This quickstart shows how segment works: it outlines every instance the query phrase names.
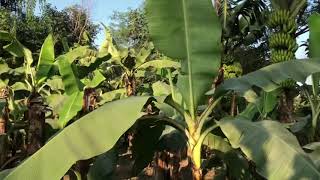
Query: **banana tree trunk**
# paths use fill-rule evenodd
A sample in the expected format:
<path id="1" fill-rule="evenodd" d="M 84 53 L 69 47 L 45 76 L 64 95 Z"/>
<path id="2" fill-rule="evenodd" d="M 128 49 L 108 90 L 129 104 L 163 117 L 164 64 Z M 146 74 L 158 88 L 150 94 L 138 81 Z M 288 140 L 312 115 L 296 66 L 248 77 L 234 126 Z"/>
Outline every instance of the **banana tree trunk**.
<path id="1" fill-rule="evenodd" d="M 280 98 L 279 111 L 279 116 L 278 118 L 280 122 L 284 123 L 288 123 L 292 122 L 292 115 L 294 108 L 294 103 L 293 99 L 294 99 L 293 91 L 289 89 L 285 89 Z"/>
<path id="2" fill-rule="evenodd" d="M 43 146 L 45 141 L 44 137 L 45 121 L 45 108 L 43 100 L 41 96 L 41 95 L 36 92 L 32 92 L 32 93 L 28 99 L 28 109 L 26 113 L 25 114 L 26 119 L 28 120 L 27 135 L 27 155 L 29 156 L 33 154 Z"/>
<path id="3" fill-rule="evenodd" d="M 136 94 L 136 79 L 134 74 L 130 75 L 126 74 L 124 77 L 124 81 L 126 89 L 127 95 L 128 96 L 135 96 Z"/>
<path id="4" fill-rule="evenodd" d="M 0 120 L 0 166 L 3 167 L 3 166 L 6 162 L 8 158 L 9 150 L 9 145 L 7 133 L 7 124 L 9 120 L 9 109 L 8 105 L 9 89 L 7 88 L 3 88 L 1 91 L 0 100 L 3 101 L 4 105 L 3 109 L 0 109 L 1 113 Z"/>
<path id="5" fill-rule="evenodd" d="M 189 141 L 189 147 L 188 154 L 191 160 L 192 164 L 193 179 L 196 180 L 201 180 L 202 178 L 201 160 L 201 142 L 197 142 L 196 140 L 195 145 L 190 144 L 193 143 L 195 143 Z"/>

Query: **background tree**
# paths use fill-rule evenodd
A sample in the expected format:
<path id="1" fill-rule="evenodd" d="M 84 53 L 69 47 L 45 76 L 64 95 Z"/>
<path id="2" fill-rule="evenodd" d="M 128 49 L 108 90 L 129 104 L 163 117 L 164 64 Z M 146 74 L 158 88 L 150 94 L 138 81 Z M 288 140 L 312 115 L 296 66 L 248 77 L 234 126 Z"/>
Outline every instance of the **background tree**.
<path id="1" fill-rule="evenodd" d="M 130 9 L 127 11 L 123 12 L 115 11 L 111 17 L 112 22 L 111 20 L 110 27 L 111 31 L 115 40 L 119 45 L 136 47 L 140 47 L 146 42 L 149 40 L 149 32 L 148 30 L 146 17 L 144 8 L 140 7 L 141 8 L 134 9 Z"/>
<path id="2" fill-rule="evenodd" d="M 0 9 L 0 16 L 2 17 L 0 21 L 0 30 L 13 31 L 19 41 L 27 47 L 33 52 L 37 52 L 39 51 L 44 40 L 49 33 L 53 33 L 55 37 L 56 47 L 56 54 L 61 54 L 64 50 L 62 40 L 67 43 L 68 46 L 73 46 L 74 44 L 83 45 L 87 45 L 94 46 L 94 40 L 99 30 L 99 26 L 95 24 L 90 20 L 88 12 L 83 7 L 79 6 L 73 6 L 60 11 L 53 7 L 49 4 L 44 5 L 42 14 L 38 16 L 36 15 L 32 15 L 32 18 L 27 18 L 24 14 L 20 15 L 17 15 L 8 10 L 4 8 Z M 4 52 L 1 48 L 0 54 L 3 57 Z"/>

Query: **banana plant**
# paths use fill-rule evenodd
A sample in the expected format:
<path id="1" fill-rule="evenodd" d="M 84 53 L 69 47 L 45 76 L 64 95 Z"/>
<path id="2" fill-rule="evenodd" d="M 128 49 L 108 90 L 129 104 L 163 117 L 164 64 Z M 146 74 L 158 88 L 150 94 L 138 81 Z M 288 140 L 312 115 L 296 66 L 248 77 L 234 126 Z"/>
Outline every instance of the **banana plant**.
<path id="1" fill-rule="evenodd" d="M 93 157 L 111 149 L 121 135 L 142 115 L 140 112 L 143 105 L 147 101 L 148 97 L 130 97 L 132 98 L 115 101 L 106 104 L 67 127 L 53 138 L 41 149 L 32 157 L 21 164 L 19 168 L 5 171 L 0 174 L 7 180 L 23 177 L 27 179 L 60 179 L 66 172 L 76 161 Z M 264 177 L 272 179 L 296 179 L 301 176 L 314 177 L 319 177 L 319 172 L 314 169 L 313 164 L 309 162 L 308 158 L 304 158 L 304 154 L 298 146 L 295 137 L 279 124 L 273 121 L 264 121 L 255 123 L 237 117 L 237 119 L 230 120 L 226 119 L 218 123 L 229 140 L 220 142 L 231 143 L 233 148 L 241 148 L 248 157 L 255 162 L 260 172 Z M 266 91 L 272 91 L 281 87 L 280 82 L 290 77 L 296 80 L 300 80 L 305 79 L 308 75 L 316 72 L 320 72 L 319 61 L 297 61 L 275 64 L 237 79 L 231 79 L 226 81 L 224 86 L 220 87 L 214 91 L 216 98 L 220 92 L 225 92 L 229 90 L 234 90 L 245 93 L 252 87 L 257 85 Z M 186 125 L 170 120 L 170 124 L 173 123 L 175 127 L 181 130 L 183 134 L 187 129 Z M 274 73 L 280 70 L 288 69 L 288 65 L 296 71 L 296 74 L 292 74 L 291 71 L 285 71 L 280 75 Z M 60 156 L 56 154 L 57 149 L 63 150 L 68 156 Z M 293 168 L 292 171 L 286 171 L 284 175 L 276 169 Z M 241 132 L 248 128 L 255 130 L 260 129 L 257 133 L 251 134 L 252 130 L 248 129 L 243 135 Z M 29 168 L 42 169 L 37 173 L 32 173 Z M 284 154 L 278 153 L 286 150 L 290 148 L 291 155 L 287 156 L 288 151 Z M 265 149 L 265 145 L 275 142 L 280 145 L 269 146 Z M 257 142 L 261 142 L 261 146 L 254 143 L 247 145 L 246 142 L 255 142 L 255 138 Z M 265 153 L 273 151 L 269 158 L 264 158 Z M 66 143 L 66 139 L 71 140 L 78 143 Z M 118 127 L 106 130 L 106 126 L 112 128 L 114 124 Z M 272 171 L 265 168 L 265 166 L 274 167 Z M 281 156 L 283 161 L 279 162 L 277 156 Z M 308 170 L 308 174 L 304 173 L 298 170 Z M 168 104 L 173 105 L 170 101 L 170 97 L 166 101 Z M 217 146 L 213 146 L 221 151 L 225 151 Z M 121 124 L 117 123 L 119 119 L 123 120 Z M 98 137 L 112 137 L 112 139 L 101 138 Z M 294 165 L 295 158 L 300 159 Z M 272 141 L 269 141 L 267 137 L 272 137 Z M 256 76 L 260 79 L 257 83 Z M 298 71 L 304 66 L 304 70 Z M 210 125 L 210 119 L 206 119 Z M 94 148 L 91 148 L 94 141 Z M 77 152 L 76 149 L 83 149 Z M 158 98 L 160 103 L 162 98 Z M 134 111 L 135 116 L 131 116 Z M 110 118 L 107 122 L 105 118 Z M 241 83 L 236 84 L 237 80 Z M 289 138 L 286 140 L 282 137 Z M 304 71 L 308 68 L 308 72 Z M 184 111 L 178 108 L 177 110 Z M 204 145 L 207 142 L 203 141 Z M 277 131 L 273 130 L 275 127 Z M 257 152 L 253 154 L 250 152 Z M 52 164 L 53 161 L 57 163 Z M 159 117 L 159 120 L 163 119 Z M 250 138 L 250 140 L 244 139 Z"/>
<path id="2" fill-rule="evenodd" d="M 14 56 L 20 58 L 24 58 L 25 76 L 24 82 L 28 85 L 30 94 L 27 100 L 27 110 L 25 113 L 25 117 L 28 121 L 27 130 L 27 154 L 30 155 L 39 149 L 43 145 L 44 141 L 45 115 L 45 108 L 43 99 L 39 93 L 43 86 L 45 80 L 46 80 L 55 60 L 54 47 L 54 43 L 53 36 L 50 34 L 45 40 L 41 49 L 39 56 L 38 63 L 36 67 L 32 67 L 33 57 L 31 51 L 22 45 L 15 37 L 8 33 L 2 31 L 0 36 L 2 40 L 11 41 L 11 43 L 5 46 L 4 45 L 4 49 Z"/>
<path id="3" fill-rule="evenodd" d="M 137 94 L 137 79 L 140 73 L 144 75 L 145 70 L 151 67 L 158 69 L 167 68 L 173 68 L 177 69 L 180 68 L 180 64 L 167 58 L 164 58 L 153 60 L 148 61 L 148 59 L 151 55 L 154 49 L 153 44 L 149 42 L 145 46 L 138 50 L 131 48 L 123 48 L 119 47 L 115 44 L 111 34 L 107 27 L 105 27 L 105 31 L 107 38 L 106 45 L 107 51 L 111 56 L 111 61 L 108 61 L 111 63 L 111 67 L 120 67 L 122 70 L 121 79 L 124 83 L 126 91 L 126 96 L 132 96 Z"/>
<path id="4" fill-rule="evenodd" d="M 106 79 L 97 67 L 104 61 L 109 59 L 108 54 L 104 55 L 100 53 L 102 50 L 94 55 L 95 61 L 100 62 L 97 64 L 93 63 L 86 68 L 93 69 L 90 73 L 91 78 L 87 76 L 81 79 L 79 77 L 80 67 L 76 65 L 75 60 L 80 59 L 88 58 L 89 55 L 86 53 L 93 51 L 87 48 L 89 47 L 82 46 L 74 49 L 65 54 L 58 57 L 57 62 L 64 87 L 64 91 L 65 101 L 62 106 L 62 107 L 58 113 L 59 114 L 58 127 L 63 128 L 67 125 L 70 120 L 76 116 L 81 109 L 92 109 L 92 107 L 86 107 L 92 105 L 88 104 L 90 97 L 90 93 L 85 93 L 87 90 L 96 88 L 99 85 Z"/>
<path id="5" fill-rule="evenodd" d="M 282 1 L 276 1 L 272 0 L 271 3 L 273 10 L 269 17 L 268 27 L 270 28 L 272 32 L 269 41 L 269 46 L 271 50 L 271 59 L 272 63 L 276 63 L 291 60 L 295 57 L 295 53 L 298 49 L 298 45 L 296 41 L 296 32 L 298 28 L 296 17 L 299 12 L 306 4 L 306 0 L 302 0 L 300 1 L 296 0 L 290 1 L 286 0 Z M 295 87 L 295 82 L 291 80 L 287 80 L 286 82 L 283 82 L 283 93 L 281 94 L 278 117 L 281 122 L 287 123 L 292 121 L 293 106 L 293 102 L 294 94 L 292 89 Z"/>

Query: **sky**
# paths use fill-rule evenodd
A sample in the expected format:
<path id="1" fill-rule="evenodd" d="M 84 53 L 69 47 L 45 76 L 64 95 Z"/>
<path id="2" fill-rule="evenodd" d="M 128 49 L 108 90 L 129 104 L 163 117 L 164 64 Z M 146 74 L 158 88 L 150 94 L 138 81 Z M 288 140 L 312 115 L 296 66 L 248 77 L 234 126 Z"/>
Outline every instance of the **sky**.
<path id="1" fill-rule="evenodd" d="M 61 10 L 67 7 L 77 4 L 82 5 L 85 7 L 89 7 L 90 11 L 91 20 L 95 23 L 98 24 L 103 23 L 107 25 L 110 23 L 110 17 L 114 11 L 125 11 L 130 8 L 135 9 L 133 8 L 137 8 L 142 4 L 143 0 L 47 0 L 47 2 L 51 4 L 57 8 L 59 10 Z M 100 45 L 104 38 L 104 34 L 102 29 L 101 31 L 98 35 L 96 41 L 95 39 L 95 44 Z M 36 13 L 39 12 L 39 8 L 37 8 Z"/>
<path id="2" fill-rule="evenodd" d="M 134 9 L 135 8 L 139 7 L 143 2 L 143 0 L 47 0 L 47 2 L 51 4 L 57 8 L 58 10 L 62 10 L 66 7 L 71 6 L 77 4 L 82 5 L 85 7 L 89 7 L 90 11 L 90 15 L 93 22 L 98 24 L 103 23 L 107 25 L 110 23 L 110 17 L 114 11 L 125 11 L 130 8 Z M 301 59 L 306 58 L 305 52 L 305 48 L 304 47 L 300 47 L 296 53 L 296 58 Z M 104 39 L 104 33 L 102 29 L 101 31 L 98 35 L 95 41 L 95 44 L 99 46 L 101 44 Z M 305 34 L 300 36 L 297 40 L 297 41 L 299 45 L 301 44 L 308 39 L 309 34 L 307 33 Z M 39 7 L 36 11 L 36 13 L 38 12 L 39 14 Z"/>

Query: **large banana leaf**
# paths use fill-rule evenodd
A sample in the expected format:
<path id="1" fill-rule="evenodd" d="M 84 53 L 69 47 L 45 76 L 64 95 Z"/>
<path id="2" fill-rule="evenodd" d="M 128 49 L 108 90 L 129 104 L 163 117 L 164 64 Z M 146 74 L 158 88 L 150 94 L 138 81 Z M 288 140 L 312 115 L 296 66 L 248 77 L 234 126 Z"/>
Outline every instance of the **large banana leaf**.
<path id="1" fill-rule="evenodd" d="M 221 32 L 220 23 L 210 0 L 147 0 L 146 6 L 147 10 L 147 16 L 151 36 L 156 48 L 166 55 L 172 58 L 181 60 L 181 74 L 178 81 L 178 87 L 181 92 L 189 110 L 193 118 L 195 117 L 195 109 L 199 103 L 204 94 L 210 87 L 217 73 L 220 66 L 220 46 Z"/>
<path id="2" fill-rule="evenodd" d="M 52 139 L 43 147 L 8 174 L 4 180 L 15 180 L 19 179 L 30 180 L 57 180 L 61 178 L 76 161 L 81 160 L 88 159 L 103 153 L 111 149 L 123 133 L 134 124 L 135 121 L 142 116 L 141 109 L 148 99 L 148 97 L 134 97 L 112 102 L 105 105 L 85 116 L 63 130 Z"/>
<path id="3" fill-rule="evenodd" d="M 275 64 L 262 68 L 256 71 L 243 76 L 239 78 L 234 78 L 226 80 L 223 84 L 216 89 L 211 90 L 206 94 L 210 95 L 215 94 L 215 96 L 219 96 L 226 91 L 233 90 L 241 94 L 245 94 L 254 86 L 260 87 L 262 89 L 267 92 L 274 91 L 280 87 L 280 83 L 288 79 L 292 79 L 296 81 L 304 83 L 308 76 L 314 73 L 320 72 L 320 61 L 317 59 L 310 59 L 308 60 L 293 60 Z"/>
<path id="4" fill-rule="evenodd" d="M 48 74 L 53 64 L 55 59 L 54 48 L 54 42 L 52 34 L 50 34 L 45 40 L 43 45 L 42 46 L 40 53 L 37 69 L 36 74 L 36 79 L 38 84 L 44 81 L 48 76 Z"/>
<path id="5" fill-rule="evenodd" d="M 218 122 L 218 123 L 224 133 L 229 140 L 233 148 L 240 148 L 249 159 L 255 162 L 257 172 L 270 180 L 275 180 L 284 179 L 288 180 L 299 179 L 320 179 L 320 173 L 316 168 L 312 161 L 302 149 L 299 144 L 295 136 L 292 134 L 279 123 L 275 121 L 262 121 L 253 123 L 249 121 L 234 119 L 228 119 Z"/>
<path id="6" fill-rule="evenodd" d="M 58 123 L 60 128 L 61 128 L 65 127 L 70 120 L 77 115 L 78 112 L 82 109 L 84 92 L 83 91 L 79 91 L 72 94 L 65 99 L 65 102 L 59 112 L 59 121 Z"/>

